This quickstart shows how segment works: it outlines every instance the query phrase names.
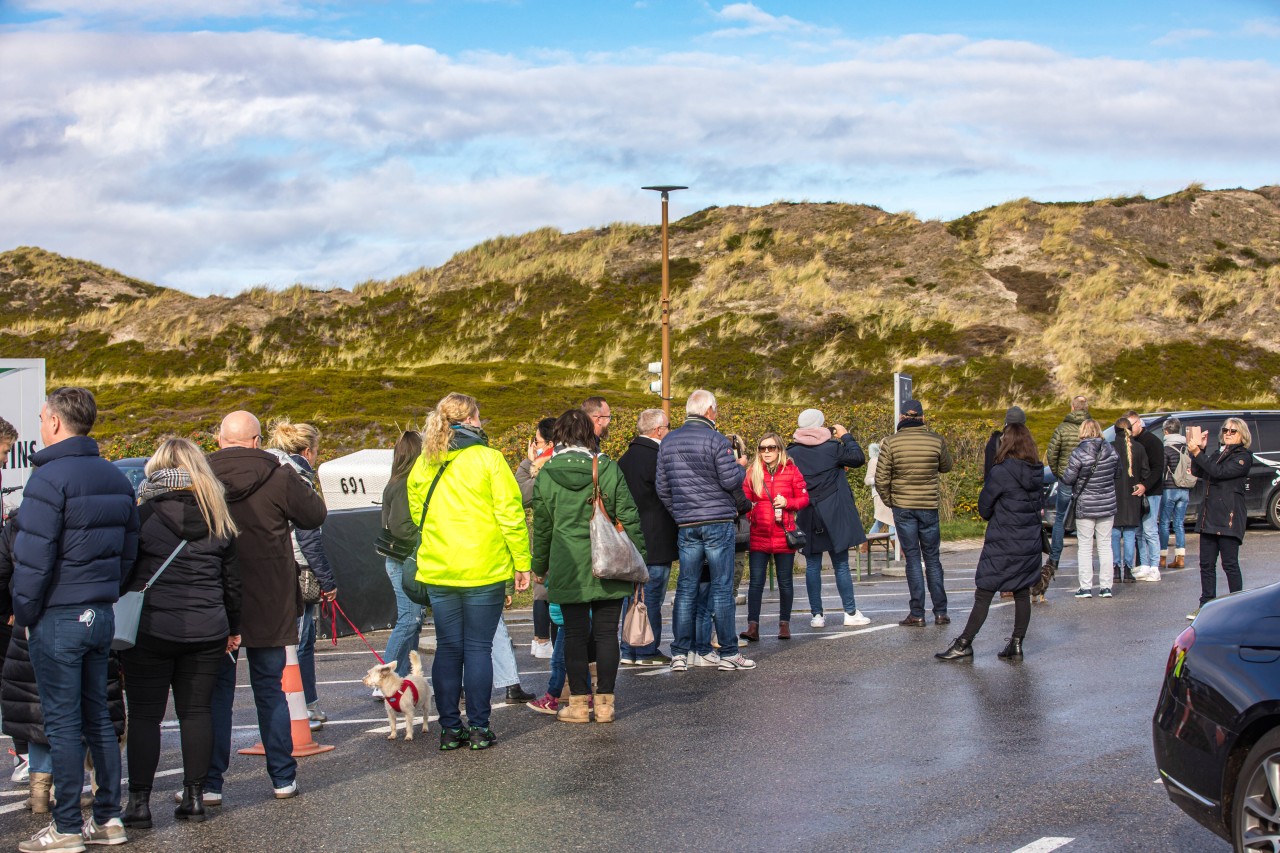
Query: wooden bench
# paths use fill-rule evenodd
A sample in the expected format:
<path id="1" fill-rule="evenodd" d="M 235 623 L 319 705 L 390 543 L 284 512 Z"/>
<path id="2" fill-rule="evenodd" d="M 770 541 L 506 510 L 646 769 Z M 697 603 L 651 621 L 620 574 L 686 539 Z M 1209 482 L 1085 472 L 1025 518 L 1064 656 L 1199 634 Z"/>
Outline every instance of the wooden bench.
<path id="1" fill-rule="evenodd" d="M 872 574 L 873 552 L 875 548 L 883 545 L 886 569 L 892 561 L 894 549 L 893 542 L 893 535 L 886 532 L 867 534 L 868 550 L 866 554 L 867 570 L 868 577 Z M 855 563 L 858 581 L 861 581 L 863 553 L 860 548 L 853 549 L 855 557 Z"/>

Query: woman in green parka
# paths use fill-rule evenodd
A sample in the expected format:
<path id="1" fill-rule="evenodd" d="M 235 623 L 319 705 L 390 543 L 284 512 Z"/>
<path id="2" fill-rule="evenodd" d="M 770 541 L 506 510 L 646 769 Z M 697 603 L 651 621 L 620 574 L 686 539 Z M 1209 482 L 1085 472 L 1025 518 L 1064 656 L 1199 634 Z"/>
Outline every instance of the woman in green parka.
<path id="1" fill-rule="evenodd" d="M 644 543 L 638 512 L 621 471 L 613 461 L 592 451 L 595 432 L 590 418 L 580 409 L 569 410 L 558 418 L 552 431 L 555 453 L 543 466 L 534 486 L 533 513 L 532 571 L 545 580 L 549 602 L 559 605 L 564 619 L 564 656 L 571 695 L 569 705 L 560 707 L 557 718 L 566 722 L 586 723 L 591 717 L 588 668 L 589 646 L 595 640 L 597 675 L 594 709 L 596 723 L 614 721 L 614 688 L 620 657 L 618 630 L 623 599 L 633 593 L 632 583 L 597 579 L 592 572 L 590 530 L 593 488 L 593 458 L 598 459 L 598 480 L 606 511 L 618 521 L 643 555 Z"/>

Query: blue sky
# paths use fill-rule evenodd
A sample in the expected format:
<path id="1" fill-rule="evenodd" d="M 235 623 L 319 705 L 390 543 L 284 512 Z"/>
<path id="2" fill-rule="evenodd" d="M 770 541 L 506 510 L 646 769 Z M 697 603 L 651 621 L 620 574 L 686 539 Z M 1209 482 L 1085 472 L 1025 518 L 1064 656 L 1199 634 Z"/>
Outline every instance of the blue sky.
<path id="1" fill-rule="evenodd" d="M 708 205 L 761 204 L 778 199 L 858 202 L 945 219 L 1020 196 L 1057 201 L 1138 192 L 1156 196 L 1200 180 L 1212 188 L 1280 183 L 1280 2 L 891 3 L 646 0 L 639 2 L 299 2 L 295 0 L 0 0 L 0 250 L 33 244 L 196 293 L 233 292 L 255 284 L 345 286 L 434 264 L 488 237 L 551 225 L 570 231 L 618 221 L 653 222 L 658 205 L 637 187 L 658 181 L 689 184 L 672 202 L 677 217 Z"/>

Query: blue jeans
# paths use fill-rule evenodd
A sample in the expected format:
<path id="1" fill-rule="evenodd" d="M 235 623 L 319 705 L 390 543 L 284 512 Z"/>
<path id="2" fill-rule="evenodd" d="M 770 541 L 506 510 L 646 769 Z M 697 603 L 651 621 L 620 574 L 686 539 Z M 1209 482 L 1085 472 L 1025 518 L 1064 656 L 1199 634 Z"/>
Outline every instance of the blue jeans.
<path id="1" fill-rule="evenodd" d="M 502 689 L 520 684 L 518 669 L 509 634 L 504 621 L 500 616 L 496 625 L 491 654 L 492 680 L 494 689 Z"/>
<path id="2" fill-rule="evenodd" d="M 1158 546 L 1160 551 L 1164 551 L 1168 546 L 1168 540 L 1171 526 L 1175 536 L 1176 548 L 1185 550 L 1185 523 L 1186 511 L 1189 498 L 1189 490 L 1178 488 L 1165 488 L 1161 505 L 1158 535 Z"/>
<path id="3" fill-rule="evenodd" d="M 1059 561 L 1064 545 L 1064 530 L 1065 518 L 1073 493 L 1072 486 L 1058 480 L 1055 501 L 1055 507 L 1056 511 L 1051 540 L 1050 553 L 1048 559 L 1056 565 Z"/>
<path id="4" fill-rule="evenodd" d="M 847 549 L 839 552 L 835 551 L 830 552 L 838 592 L 841 599 L 844 612 L 852 616 L 856 611 L 855 594 L 849 566 L 849 553 Z M 821 553 L 817 553 L 806 559 L 806 587 L 812 615 L 823 615 L 822 594 Z"/>
<path id="5" fill-rule="evenodd" d="M 297 650 L 300 674 L 303 685 L 305 703 L 309 705 L 318 701 L 315 667 L 316 615 L 318 605 L 305 605 L 302 615 L 298 619 L 299 640 Z"/>
<path id="6" fill-rule="evenodd" d="M 673 630 L 672 655 L 686 655 L 695 642 L 695 607 L 702 564 L 705 559 L 709 566 L 711 580 L 710 609 L 717 625 L 721 657 L 732 657 L 738 654 L 735 602 L 732 588 L 733 584 L 736 530 L 731 521 L 680 528 L 677 541 L 680 561 L 680 570 L 673 609 Z"/>
<path id="7" fill-rule="evenodd" d="M 249 668 L 250 682 L 256 707 L 260 737 L 265 748 L 268 774 L 274 787 L 285 787 L 296 779 L 297 762 L 291 755 L 293 747 L 290 714 L 285 694 L 282 688 L 282 678 L 286 661 L 286 647 L 252 647 L 245 650 Z"/>
<path id="8" fill-rule="evenodd" d="M 1140 565 L 1151 567 L 1157 567 L 1162 549 L 1159 544 L 1158 529 L 1161 512 L 1162 495 L 1148 495 L 1149 508 L 1147 514 L 1143 518 L 1139 546 L 1139 559 Z"/>
<path id="9" fill-rule="evenodd" d="M 1139 527 L 1113 527 L 1112 534 L 1112 544 L 1113 558 L 1117 564 L 1131 568 L 1135 566 L 1136 552 L 1136 541 Z M 1123 552 L 1120 548 L 1123 543 Z"/>
<path id="10" fill-rule="evenodd" d="M 662 629 L 662 616 L 661 609 L 665 598 L 671 570 L 671 565 L 648 565 L 649 579 L 643 588 L 644 602 L 647 609 L 649 622 L 654 635 L 654 643 L 641 647 L 632 647 L 624 641 L 620 645 L 622 658 L 636 658 L 653 656 L 660 652 Z M 629 601 L 623 608 L 622 618 L 625 622 Z"/>
<path id="11" fill-rule="evenodd" d="M 493 643 L 505 596 L 505 583 L 500 582 L 478 587 L 452 587 L 428 585 L 436 628 L 437 648 L 432 669 L 432 683 L 441 725 L 447 729 L 463 728 L 458 706 L 465 680 L 467 718 L 471 726 L 488 728 L 493 684 L 492 656 Z"/>
<path id="12" fill-rule="evenodd" d="M 866 531 L 868 536 L 882 531 L 886 532 L 892 537 L 895 533 L 895 528 L 891 525 L 886 524 L 880 520 L 875 520 L 870 528 Z"/>
<path id="13" fill-rule="evenodd" d="M 947 614 L 947 597 L 945 592 L 943 571 L 940 559 L 940 536 L 939 515 L 937 510 L 894 508 L 895 527 L 905 558 L 907 579 L 910 592 L 910 615 L 923 618 L 926 581 L 935 616 Z M 922 556 L 925 571 L 922 576 Z"/>
<path id="14" fill-rule="evenodd" d="M 404 569 L 410 562 L 416 562 L 416 555 L 412 555 L 403 562 L 397 561 L 390 558 L 386 558 L 386 569 L 395 596 L 397 607 L 397 618 L 392 632 L 388 639 L 384 655 L 384 660 L 396 662 L 396 674 L 403 678 L 410 672 L 409 652 L 418 650 L 425 608 L 411 600 L 404 591 L 401 582 Z"/>
<path id="15" fill-rule="evenodd" d="M 211 699 L 211 715 L 213 742 L 208 775 L 204 787 L 206 792 L 221 793 L 225 774 L 229 766 L 231 749 L 233 710 L 236 683 L 238 652 L 223 655 L 220 668 Z"/>
<path id="16" fill-rule="evenodd" d="M 790 621 L 794 595 L 794 553 L 784 553 L 772 554 L 756 551 L 749 551 L 749 562 L 748 617 L 749 622 L 759 622 L 763 592 L 766 580 L 769 558 L 773 558 L 776 569 L 776 575 L 780 601 L 779 621 Z M 846 576 L 848 571 L 846 558 Z"/>
<path id="17" fill-rule="evenodd" d="M 693 651 L 704 656 L 710 655 L 714 650 L 712 643 L 713 631 L 715 626 L 711 602 L 711 582 L 699 582 L 697 597 L 695 603 L 695 626 Z"/>
<path id="18" fill-rule="evenodd" d="M 52 774 L 53 770 L 52 756 L 48 745 L 32 741 L 28 745 L 28 760 L 30 773 L 47 773 Z"/>
<path id="19" fill-rule="evenodd" d="M 107 703 L 108 654 L 114 633 L 114 613 L 109 604 L 48 607 L 30 630 L 29 651 L 37 682 L 46 735 L 52 759 L 53 782 L 60 794 L 52 811 L 59 833 L 79 833 L 82 823 L 78 796 L 83 783 L 85 742 L 93 759 L 98 788 L 93 805 L 93 816 L 99 825 L 120 816 L 122 762 L 120 750 Z"/>

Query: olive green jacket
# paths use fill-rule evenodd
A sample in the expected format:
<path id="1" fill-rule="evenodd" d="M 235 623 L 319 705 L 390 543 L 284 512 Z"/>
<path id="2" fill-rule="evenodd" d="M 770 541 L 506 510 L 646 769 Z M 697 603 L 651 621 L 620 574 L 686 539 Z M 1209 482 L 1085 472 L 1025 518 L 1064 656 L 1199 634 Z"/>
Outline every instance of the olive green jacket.
<path id="1" fill-rule="evenodd" d="M 1060 480 L 1065 472 L 1071 455 L 1080 442 L 1079 434 L 1080 426 L 1089 416 L 1088 411 L 1080 412 L 1073 411 L 1068 413 L 1061 424 L 1056 427 L 1048 443 L 1045 456 L 1046 462 L 1055 477 Z"/>
<path id="2" fill-rule="evenodd" d="M 940 435 L 922 425 L 903 427 L 882 442 L 876 468 L 875 487 L 886 506 L 891 508 L 937 510 L 940 505 L 939 475 L 952 470 L 953 462 L 945 441 Z"/>

